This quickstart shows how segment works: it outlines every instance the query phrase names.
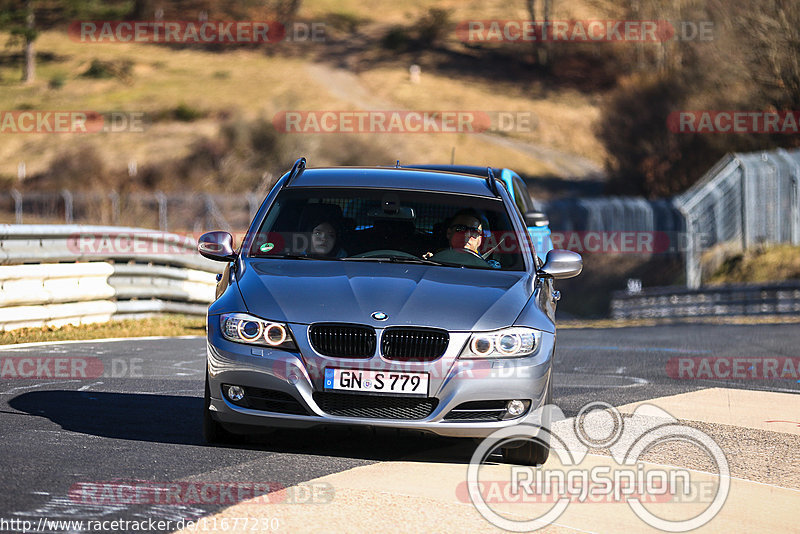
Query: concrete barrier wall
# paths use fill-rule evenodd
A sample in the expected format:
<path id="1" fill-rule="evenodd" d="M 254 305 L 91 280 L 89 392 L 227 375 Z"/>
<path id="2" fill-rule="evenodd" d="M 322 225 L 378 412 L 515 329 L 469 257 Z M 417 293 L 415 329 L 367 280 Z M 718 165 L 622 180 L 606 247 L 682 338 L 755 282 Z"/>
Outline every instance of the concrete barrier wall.
<path id="1" fill-rule="evenodd" d="M 190 237 L 136 228 L 66 225 L 0 225 L 0 331 L 24 327 L 56 326 L 107 321 L 116 318 L 137 318 L 159 313 L 205 314 L 208 304 L 213 301 L 217 275 L 225 265 L 205 259 L 196 252 L 196 242 Z"/>

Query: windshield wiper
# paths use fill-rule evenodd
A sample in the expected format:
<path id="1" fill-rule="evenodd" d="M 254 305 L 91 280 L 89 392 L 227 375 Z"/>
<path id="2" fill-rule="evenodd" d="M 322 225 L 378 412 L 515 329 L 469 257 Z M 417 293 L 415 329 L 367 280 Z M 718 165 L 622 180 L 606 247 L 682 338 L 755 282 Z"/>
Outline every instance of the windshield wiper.
<path id="1" fill-rule="evenodd" d="M 448 266 L 448 264 L 426 259 L 416 258 L 394 255 L 380 255 L 382 256 L 360 257 L 351 257 L 339 258 L 344 261 L 388 261 L 394 263 L 405 263 L 418 264 L 442 266 Z"/>
<path id="2" fill-rule="evenodd" d="M 337 259 L 339 258 L 326 258 L 295 254 L 269 254 L 267 255 L 256 255 L 256 257 L 260 259 L 264 258 L 287 259 L 312 260 Z"/>

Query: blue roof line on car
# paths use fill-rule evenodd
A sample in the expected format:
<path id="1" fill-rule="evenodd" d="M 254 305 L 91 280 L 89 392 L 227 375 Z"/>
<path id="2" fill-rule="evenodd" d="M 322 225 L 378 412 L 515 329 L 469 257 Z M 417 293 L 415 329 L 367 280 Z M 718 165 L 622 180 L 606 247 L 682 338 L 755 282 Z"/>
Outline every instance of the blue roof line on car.
<path id="1" fill-rule="evenodd" d="M 286 188 L 311 187 L 364 187 L 449 192 L 467 194 L 485 197 L 495 197 L 494 192 L 489 188 L 486 176 L 483 177 L 452 172 L 416 169 L 412 168 L 376 167 L 315 167 L 306 169 L 292 181 Z"/>

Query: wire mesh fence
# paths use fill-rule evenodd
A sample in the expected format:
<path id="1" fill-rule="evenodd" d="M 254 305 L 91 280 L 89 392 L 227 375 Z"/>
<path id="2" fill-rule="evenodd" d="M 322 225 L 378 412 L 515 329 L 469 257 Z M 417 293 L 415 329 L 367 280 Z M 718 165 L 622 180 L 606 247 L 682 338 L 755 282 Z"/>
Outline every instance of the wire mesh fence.
<path id="1" fill-rule="evenodd" d="M 131 193 L 127 194 L 91 192 L 77 192 L 65 190 L 60 192 L 21 192 L 12 190 L 0 193 L 0 223 L 17 224 L 102 224 L 120 226 L 131 226 L 169 231 L 200 232 L 211 229 L 221 229 L 232 232 L 239 232 L 246 229 L 264 197 L 254 194 L 217 195 L 190 193 Z"/>
<path id="2" fill-rule="evenodd" d="M 728 155 L 719 162 L 691 189 L 674 199 L 674 203 L 685 219 L 688 244 L 685 259 L 687 285 L 692 288 L 698 288 L 702 282 L 701 258 L 703 251 L 714 247 L 723 246 L 736 250 L 744 250 L 760 244 L 790 243 L 800 246 L 800 199 L 798 195 L 798 182 L 800 178 L 800 149 L 790 151 L 779 149 L 778 151 Z"/>
<path id="3" fill-rule="evenodd" d="M 683 221 L 681 215 L 668 200 L 658 200 L 652 201 L 637 197 L 600 197 L 596 198 L 569 198 L 556 200 L 545 204 L 545 210 L 549 217 L 551 229 L 559 231 L 579 231 L 583 230 L 606 231 L 653 231 L 678 232 L 683 229 Z"/>
<path id="4" fill-rule="evenodd" d="M 729 155 L 718 162 L 698 183 L 685 193 L 672 199 L 649 200 L 636 197 L 602 197 L 558 199 L 542 204 L 554 232 L 659 232 L 669 237 L 669 248 L 660 252 L 683 255 L 687 285 L 694 289 L 702 283 L 701 258 L 703 251 L 721 245 L 741 250 L 765 243 L 792 243 L 800 246 L 800 199 L 798 193 L 800 174 L 800 149 L 789 151 L 780 149 L 776 151 Z M 145 192 L 128 194 L 68 191 L 54 192 L 20 192 L 14 189 L 0 192 L 0 223 L 32 224 L 51 223 L 120 225 L 169 231 L 198 233 L 216 228 L 236 233 L 245 230 L 263 200 L 263 194 L 218 194 Z"/>

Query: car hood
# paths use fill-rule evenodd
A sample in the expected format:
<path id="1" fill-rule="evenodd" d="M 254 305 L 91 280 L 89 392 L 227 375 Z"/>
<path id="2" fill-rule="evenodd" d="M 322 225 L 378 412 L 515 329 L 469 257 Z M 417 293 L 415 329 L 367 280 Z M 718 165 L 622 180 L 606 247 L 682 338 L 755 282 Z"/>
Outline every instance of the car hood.
<path id="1" fill-rule="evenodd" d="M 248 312 L 269 320 L 293 323 L 336 322 L 358 323 L 382 327 L 397 325 L 412 325 L 438 327 L 452 331 L 491 330 L 512 325 L 530 298 L 533 284 L 529 273 L 389 263 L 268 259 L 247 261 L 238 281 Z M 377 310 L 389 316 L 386 321 L 378 321 L 371 317 Z"/>

